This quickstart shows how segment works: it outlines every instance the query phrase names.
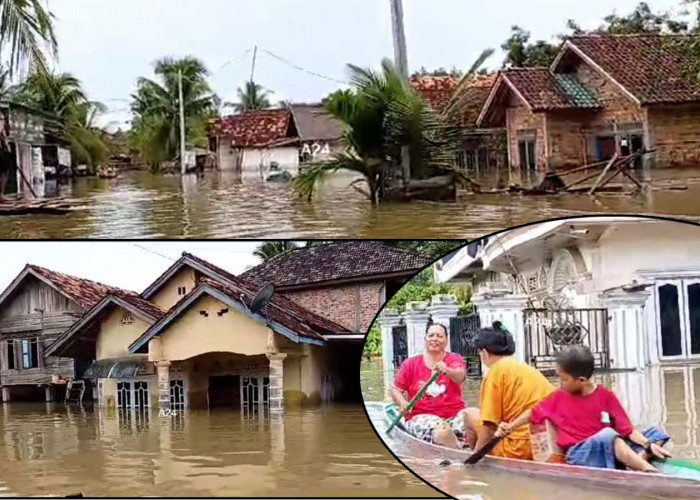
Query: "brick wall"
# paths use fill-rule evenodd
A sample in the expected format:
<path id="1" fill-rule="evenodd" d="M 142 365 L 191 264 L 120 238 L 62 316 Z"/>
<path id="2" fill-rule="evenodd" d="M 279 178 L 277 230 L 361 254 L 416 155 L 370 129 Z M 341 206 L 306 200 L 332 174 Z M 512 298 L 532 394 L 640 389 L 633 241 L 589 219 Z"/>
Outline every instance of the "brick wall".
<path id="1" fill-rule="evenodd" d="M 525 106 L 521 104 L 520 105 L 509 107 L 506 112 L 506 118 L 510 156 L 511 171 L 519 171 L 520 164 L 519 143 L 519 135 L 524 132 L 532 130 L 536 132 L 536 145 L 537 167 L 538 171 L 546 172 L 547 166 L 545 143 L 545 118 L 543 114 L 539 113 L 533 113 Z"/>
<path id="2" fill-rule="evenodd" d="M 700 167 L 700 106 L 688 106 L 651 107 L 648 111 L 648 117 L 652 147 L 656 147 L 655 162 L 657 166 L 664 167 L 674 166 L 691 167 Z"/>
<path id="3" fill-rule="evenodd" d="M 547 129 L 549 145 L 549 156 L 548 160 L 553 167 L 558 169 L 565 168 L 574 168 L 586 164 L 588 160 L 586 152 L 586 135 L 582 127 L 590 118 L 590 113 L 574 111 L 559 111 L 547 113 Z"/>
<path id="4" fill-rule="evenodd" d="M 357 333 L 365 333 L 383 303 L 384 281 L 376 281 L 365 283 L 344 285 L 287 292 L 283 293 L 304 307 Z"/>
<path id="5" fill-rule="evenodd" d="M 625 93 L 616 85 L 607 78 L 586 64 L 582 62 L 577 69 L 577 76 L 585 85 L 596 93 L 598 99 L 603 106 L 603 109 L 595 115 L 589 124 L 591 128 L 610 127 L 614 123 L 621 123 L 644 122 L 644 111 Z"/>

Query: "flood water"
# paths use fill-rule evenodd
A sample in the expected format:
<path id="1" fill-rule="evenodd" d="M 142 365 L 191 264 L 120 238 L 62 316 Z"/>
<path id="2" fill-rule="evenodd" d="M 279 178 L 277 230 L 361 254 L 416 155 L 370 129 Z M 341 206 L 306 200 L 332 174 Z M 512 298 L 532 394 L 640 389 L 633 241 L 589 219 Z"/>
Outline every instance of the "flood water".
<path id="1" fill-rule="evenodd" d="M 315 409 L 288 409 L 283 417 L 250 415 L 233 410 L 190 412 L 173 417 L 159 417 L 157 412 L 147 416 L 67 407 L 61 404 L 31 404 L 9 403 L 0 408 L 0 495 L 39 496 L 82 493 L 86 496 L 346 496 L 433 497 L 439 495 L 408 472 L 392 457 L 372 430 L 361 405 L 330 405 Z"/>
<path id="2" fill-rule="evenodd" d="M 473 238 L 520 224 L 558 217 L 597 214 L 654 214 L 700 221 L 700 173 L 696 170 L 658 169 L 650 175 L 657 180 L 677 179 L 688 185 L 687 191 L 652 191 L 633 197 L 622 195 L 587 196 L 566 194 L 543 197 L 529 197 L 502 195 L 464 195 L 455 203 L 419 202 L 371 206 L 361 194 L 348 187 L 353 177 L 338 175 L 329 179 L 320 187 L 317 198 L 311 203 L 295 198 L 287 184 L 264 183 L 254 179 L 239 180 L 229 173 L 209 172 L 204 177 L 156 175 L 145 172 L 128 172 L 115 179 L 82 178 L 57 188 L 47 185 L 47 192 L 63 197 L 80 199 L 83 203 L 81 208 L 67 215 L 35 215 L 0 218 L 0 238 L 294 238 L 301 239 L 364 238 L 368 239 Z"/>
<path id="3" fill-rule="evenodd" d="M 441 458 L 423 455 L 420 450 L 387 436 L 379 402 L 388 400 L 385 388 L 393 381 L 393 372 L 382 372 L 378 360 L 364 361 L 361 375 L 363 395 L 370 418 L 387 445 L 408 466 L 421 477 L 442 491 L 461 499 L 504 500 L 520 499 L 529 500 L 588 500 L 592 498 L 604 500 L 634 500 L 648 497 L 597 490 L 583 489 L 566 483 L 564 479 L 556 482 L 529 478 L 512 473 L 497 472 L 482 468 L 466 468 L 462 465 L 454 464 L 448 467 L 440 467 Z M 684 367 L 652 367 L 643 372 L 621 372 L 599 375 L 597 382 L 605 385 L 615 391 L 636 427 L 658 426 L 666 430 L 673 440 L 671 447 L 674 458 L 700 463 L 700 365 Z M 478 397 L 481 381 L 469 379 L 465 385 L 464 393 L 468 406 L 478 406 Z"/>

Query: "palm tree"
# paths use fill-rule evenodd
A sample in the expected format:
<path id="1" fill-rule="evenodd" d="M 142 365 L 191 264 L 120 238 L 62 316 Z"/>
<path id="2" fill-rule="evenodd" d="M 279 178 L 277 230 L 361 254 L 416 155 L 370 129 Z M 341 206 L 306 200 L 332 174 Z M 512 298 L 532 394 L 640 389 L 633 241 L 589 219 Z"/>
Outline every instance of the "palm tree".
<path id="1" fill-rule="evenodd" d="M 180 132 L 179 99 L 179 74 L 182 73 L 182 84 L 187 141 L 201 147 L 206 146 L 206 135 L 205 130 L 207 121 L 218 114 L 219 101 L 206 80 L 209 72 L 200 60 L 188 56 L 178 60 L 167 58 L 157 61 L 155 67 L 157 79 L 139 78 L 136 92 L 132 95 L 131 107 L 133 116 L 130 144 L 136 148 L 144 159 L 154 167 L 158 167 L 162 162 L 175 159 L 179 153 Z"/>
<path id="2" fill-rule="evenodd" d="M 268 241 L 261 244 L 254 250 L 253 254 L 262 260 L 267 261 L 279 255 L 286 253 L 300 247 L 295 242 L 284 240 L 279 241 Z"/>
<path id="3" fill-rule="evenodd" d="M 269 99 L 270 92 L 267 92 L 262 86 L 251 81 L 245 83 L 246 84 L 244 89 L 238 88 L 237 92 L 239 101 L 236 103 L 230 103 L 238 113 L 247 111 L 267 109 L 271 107 L 271 103 Z"/>
<path id="4" fill-rule="evenodd" d="M 45 73 L 35 72 L 20 86 L 15 97 L 16 101 L 55 117 L 46 119 L 57 139 L 66 141 L 69 145 L 74 162 L 87 164 L 93 170 L 108 156 L 108 148 L 103 139 L 103 135 L 96 123 L 97 117 L 107 110 L 103 104 L 89 101 L 80 81 L 69 73 Z"/>
<path id="5" fill-rule="evenodd" d="M 362 178 L 351 185 L 364 193 L 374 205 L 384 196 L 383 190 L 388 178 L 401 170 L 401 148 L 408 145 L 410 154 L 412 176 L 418 178 L 431 175 L 435 169 L 448 169 L 453 167 L 458 145 L 458 132 L 450 128 L 411 88 L 408 83 L 389 60 L 383 60 L 381 73 L 349 65 L 352 76 L 352 89 L 338 91 L 328 97 L 324 103 L 327 111 L 346 125 L 345 142 L 345 151 L 327 162 L 309 166 L 295 180 L 293 186 L 298 195 L 311 199 L 317 184 L 327 173 L 346 170 L 360 174 Z M 364 183 L 367 189 L 356 188 L 358 183 Z"/>
<path id="6" fill-rule="evenodd" d="M 42 0 L 0 0 L 0 46 L 10 48 L 9 55 L 9 70 L 12 75 L 16 70 L 33 69 L 41 73 L 47 73 L 45 49 L 54 57 L 57 52 L 57 43 L 53 28 L 52 15 L 45 9 Z M 44 44 L 49 46 L 44 48 Z"/>

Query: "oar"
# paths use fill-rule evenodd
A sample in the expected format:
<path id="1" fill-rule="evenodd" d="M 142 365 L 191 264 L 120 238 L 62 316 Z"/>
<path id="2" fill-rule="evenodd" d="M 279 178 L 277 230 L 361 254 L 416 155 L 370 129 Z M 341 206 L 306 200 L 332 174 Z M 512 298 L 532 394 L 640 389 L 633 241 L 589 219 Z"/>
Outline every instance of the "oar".
<path id="1" fill-rule="evenodd" d="M 429 386 L 436 381 L 440 374 L 436 371 L 433 375 L 431 379 L 426 383 L 416 395 L 409 403 L 406 408 L 406 413 L 410 413 L 419 400 L 422 399 Z M 400 421 L 404 414 L 399 414 L 392 423 L 387 430 L 388 435 L 393 429 Z"/>
<path id="2" fill-rule="evenodd" d="M 483 447 L 478 451 L 474 453 L 468 458 L 464 462 L 465 465 L 473 465 L 477 463 L 489 453 L 502 441 L 505 436 L 499 436 L 501 437 L 496 437 L 491 440 Z"/>

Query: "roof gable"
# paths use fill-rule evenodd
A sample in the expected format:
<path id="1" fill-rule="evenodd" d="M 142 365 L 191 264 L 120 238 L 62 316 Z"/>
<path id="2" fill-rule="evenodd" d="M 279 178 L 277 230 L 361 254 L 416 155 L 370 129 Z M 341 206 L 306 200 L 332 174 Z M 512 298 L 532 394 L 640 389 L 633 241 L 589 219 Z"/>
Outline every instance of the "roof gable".
<path id="1" fill-rule="evenodd" d="M 570 54 L 574 53 L 613 82 L 640 104 L 668 104 L 700 101 L 700 80 L 696 77 L 699 70 L 693 58 L 700 52 L 700 35 L 634 34 L 636 35 L 591 35 L 574 37 L 567 42 L 552 66 L 552 72 L 562 72 L 570 62 Z"/>
<path id="2" fill-rule="evenodd" d="M 344 127 L 342 123 L 327 112 L 321 104 L 292 104 L 290 108 L 299 137 L 302 141 L 336 141 L 342 138 L 344 134 Z"/>
<path id="3" fill-rule="evenodd" d="M 299 248 L 277 256 L 243 273 L 241 277 L 257 284 L 272 283 L 279 287 L 293 287 L 345 280 L 349 281 L 368 280 L 389 275 L 413 275 L 431 263 L 432 259 L 421 255 L 394 248 L 377 241 L 360 240 L 335 242 L 317 246 Z"/>

